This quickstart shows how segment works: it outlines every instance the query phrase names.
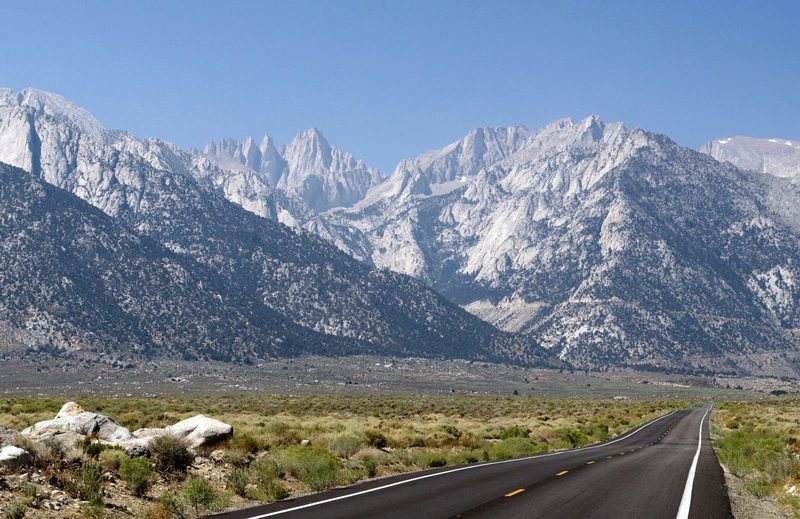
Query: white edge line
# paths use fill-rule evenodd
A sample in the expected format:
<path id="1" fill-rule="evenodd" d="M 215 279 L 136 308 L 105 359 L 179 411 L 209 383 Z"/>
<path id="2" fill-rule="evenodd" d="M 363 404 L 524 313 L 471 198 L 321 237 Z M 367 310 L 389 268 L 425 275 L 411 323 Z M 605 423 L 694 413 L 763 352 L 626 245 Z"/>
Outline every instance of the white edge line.
<path id="1" fill-rule="evenodd" d="M 703 424 L 708 413 L 712 409 L 709 407 L 704 414 L 701 420 L 699 429 L 698 446 L 691 465 L 689 471 L 676 519 L 688 519 L 692 496 L 693 485 L 696 469 L 701 451 L 702 443 L 702 434 Z"/>
<path id="2" fill-rule="evenodd" d="M 624 440 L 634 435 L 653 424 L 675 413 L 677 410 L 672 411 L 643 425 L 626 435 L 607 442 L 580 448 L 525 457 L 466 466 L 454 469 L 434 473 L 403 480 L 386 485 L 310 503 L 291 508 L 254 516 L 247 516 L 247 519 L 261 519 L 333 502 L 413 482 L 429 478 L 436 477 L 457 472 L 502 464 L 521 462 L 534 459 L 559 455 L 602 447 L 608 445 Z"/>

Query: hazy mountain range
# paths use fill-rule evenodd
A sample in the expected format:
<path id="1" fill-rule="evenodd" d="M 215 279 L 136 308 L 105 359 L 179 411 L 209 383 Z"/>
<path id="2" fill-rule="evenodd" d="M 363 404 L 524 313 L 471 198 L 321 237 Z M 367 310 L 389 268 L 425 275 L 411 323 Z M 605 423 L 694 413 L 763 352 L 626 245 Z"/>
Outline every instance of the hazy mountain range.
<path id="1" fill-rule="evenodd" d="M 84 110 L 55 95 L 30 89 L 20 92 L 0 91 L 0 162 L 11 165 L 0 170 L 0 247 L 0 323 L 14 339 L 8 350 L 39 348 L 240 360 L 307 353 L 343 354 L 363 352 L 530 362 L 565 362 L 581 368 L 631 367 L 797 374 L 800 314 L 800 144 L 780 139 L 723 138 L 692 151 L 658 135 L 589 117 L 581 121 L 558 120 L 535 132 L 522 127 L 476 129 L 453 144 L 404 160 L 387 176 L 327 142 L 318 129 L 307 130 L 282 147 L 269 137 L 218 140 L 199 152 L 105 128 Z"/>

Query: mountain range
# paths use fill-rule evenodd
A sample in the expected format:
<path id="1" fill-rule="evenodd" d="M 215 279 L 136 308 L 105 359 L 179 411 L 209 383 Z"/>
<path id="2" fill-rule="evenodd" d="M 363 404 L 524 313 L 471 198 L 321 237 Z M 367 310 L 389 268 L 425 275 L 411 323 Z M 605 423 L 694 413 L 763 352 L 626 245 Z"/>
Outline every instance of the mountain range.
<path id="1" fill-rule="evenodd" d="M 4 258 L 0 264 L 0 324 L 25 347 L 239 360 L 311 353 L 335 354 L 372 353 L 561 364 L 592 370 L 621 367 L 797 376 L 800 365 L 798 333 L 800 322 L 800 145 L 789 140 L 734 137 L 715 140 L 695 152 L 663 136 L 590 117 L 577 122 L 559 119 L 534 132 L 524 127 L 481 128 L 446 146 L 403 161 L 387 176 L 327 142 L 319 130 L 310 128 L 282 147 L 269 138 L 221 139 L 197 151 L 104 128 L 91 114 L 58 96 L 30 89 L 19 92 L 0 90 L 0 154 L 3 203 L 0 212 Z"/>

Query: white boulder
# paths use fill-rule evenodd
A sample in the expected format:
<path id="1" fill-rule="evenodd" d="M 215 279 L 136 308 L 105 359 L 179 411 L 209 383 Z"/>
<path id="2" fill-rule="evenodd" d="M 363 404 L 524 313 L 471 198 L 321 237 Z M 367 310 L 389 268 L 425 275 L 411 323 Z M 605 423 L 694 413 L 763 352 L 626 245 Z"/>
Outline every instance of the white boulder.
<path id="1" fill-rule="evenodd" d="M 230 438 L 233 434 L 233 427 L 221 421 L 201 415 L 198 415 L 193 417 L 179 422 L 165 429 L 166 433 L 185 440 L 188 446 L 194 449 L 205 446 L 213 445 Z"/>
<path id="2" fill-rule="evenodd" d="M 73 402 L 67 402 L 61 409 L 54 419 L 38 422 L 32 426 L 23 430 L 20 434 L 39 440 L 54 439 L 66 447 L 74 445 L 75 439 L 80 437 L 91 436 L 105 443 L 122 446 L 128 449 L 124 444 L 136 439 L 128 429 L 120 425 L 110 418 L 106 416 L 85 411 L 77 404 Z"/>
<path id="3" fill-rule="evenodd" d="M 0 467 L 11 469 L 15 469 L 21 467 L 26 466 L 32 463 L 33 459 L 32 455 L 23 449 L 13 446 L 7 446 L 0 449 Z"/>
<path id="4" fill-rule="evenodd" d="M 140 429 L 132 433 L 127 429 L 106 416 L 86 411 L 74 402 L 68 402 L 61 409 L 54 419 L 39 422 L 19 433 L 35 440 L 54 439 L 66 447 L 74 445 L 76 439 L 89 436 L 95 438 L 101 442 L 122 447 L 131 455 L 141 455 L 146 453 L 148 444 L 153 438 L 164 435 L 171 435 L 183 440 L 192 449 L 216 444 L 231 437 L 234 432 L 232 426 L 218 420 L 198 415 L 164 428 L 152 428 Z"/>

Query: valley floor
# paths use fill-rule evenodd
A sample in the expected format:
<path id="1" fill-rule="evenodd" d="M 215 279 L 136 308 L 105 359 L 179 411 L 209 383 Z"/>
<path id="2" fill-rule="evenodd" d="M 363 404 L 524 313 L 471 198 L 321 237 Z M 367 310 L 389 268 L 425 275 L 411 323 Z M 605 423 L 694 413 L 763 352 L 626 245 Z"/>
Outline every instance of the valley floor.
<path id="1" fill-rule="evenodd" d="M 436 394 L 507 395 L 547 397 L 630 398 L 686 398 L 747 399 L 750 391 L 767 393 L 771 391 L 797 392 L 797 381 L 774 378 L 696 376 L 622 370 L 599 372 L 529 368 L 519 366 L 459 360 L 443 360 L 369 356 L 331 357 L 310 356 L 270 361 L 254 365 L 166 360 L 142 361 L 60 359 L 0 360 L 0 395 L 67 395 L 146 396 L 246 392 L 325 394 L 400 394 L 409 393 Z"/>
<path id="2" fill-rule="evenodd" d="M 51 419 L 67 400 L 76 400 L 85 410 L 107 415 L 129 429 L 160 427 L 200 413 L 232 424 L 236 433 L 227 443 L 199 451 L 187 470 L 165 471 L 143 460 L 147 484 L 142 498 L 134 496 L 130 473 L 120 468 L 120 456 L 89 444 L 58 450 L 51 445 L 24 445 L 36 453 L 34 466 L 0 473 L 0 506 L 5 514 L 14 503 L 27 510 L 27 517 L 139 516 L 153 518 L 187 517 L 216 510 L 246 507 L 372 479 L 425 469 L 508 458 L 577 447 L 604 440 L 672 410 L 698 403 L 719 402 L 712 428 L 722 463 L 745 481 L 738 487 L 751 504 L 767 495 L 785 493 L 796 480 L 797 399 L 775 398 L 763 393 L 792 385 L 775 379 L 719 379 L 632 372 L 592 373 L 536 369 L 473 362 L 371 357 L 336 358 L 312 357 L 277 361 L 251 366 L 163 361 L 132 365 L 71 362 L 43 369 L 33 364 L 5 362 L 0 366 L 0 425 L 18 431 L 39 421 Z M 94 506 L 79 493 L 88 477 L 96 490 Z M 776 506 L 779 513 L 789 513 L 794 502 L 791 495 Z M 205 495 L 193 486 L 199 479 L 206 483 Z M 764 453 L 751 459 L 742 459 L 740 452 Z M 98 472 L 87 476 L 85 466 Z"/>

